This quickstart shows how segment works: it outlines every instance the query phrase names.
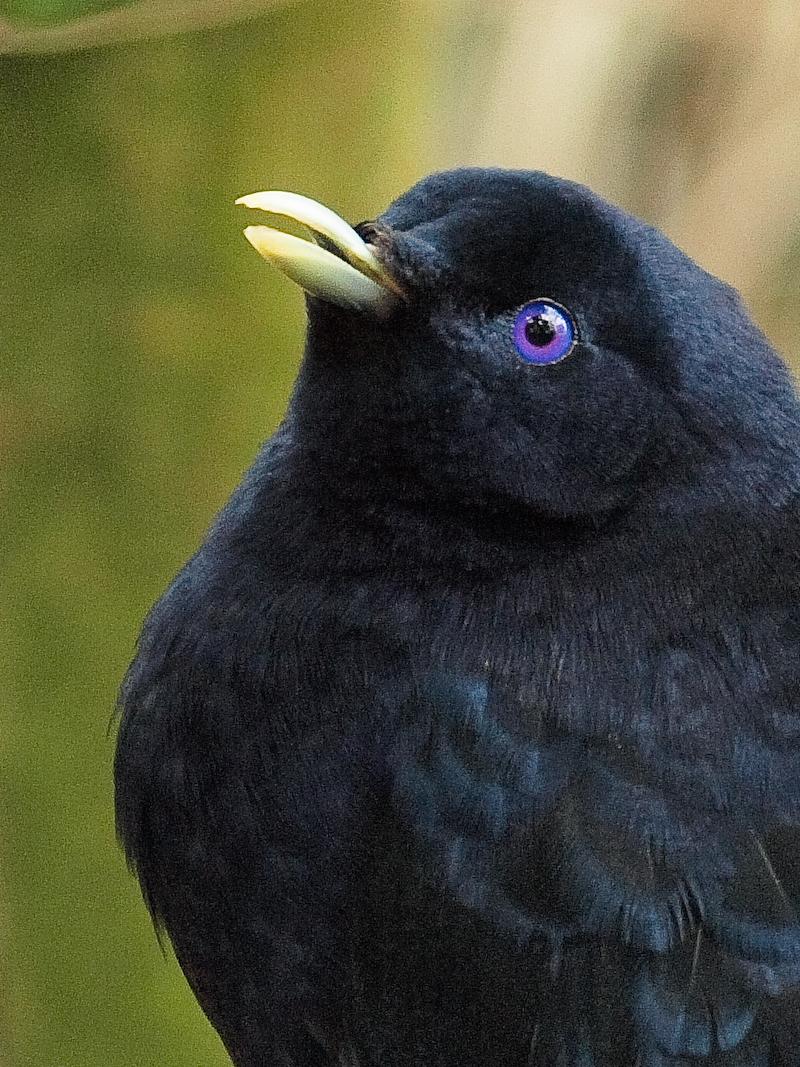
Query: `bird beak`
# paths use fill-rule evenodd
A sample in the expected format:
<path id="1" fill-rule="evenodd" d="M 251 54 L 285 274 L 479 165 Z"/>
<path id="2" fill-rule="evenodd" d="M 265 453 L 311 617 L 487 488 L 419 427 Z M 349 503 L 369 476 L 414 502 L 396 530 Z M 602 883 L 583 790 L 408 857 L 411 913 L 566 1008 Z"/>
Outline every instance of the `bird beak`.
<path id="1" fill-rule="evenodd" d="M 243 233 L 257 251 L 313 296 L 349 309 L 384 314 L 404 296 L 403 290 L 353 228 L 333 211 L 307 197 L 289 192 L 268 191 L 250 194 L 236 199 L 236 204 L 258 209 L 293 220 L 325 239 L 340 253 L 341 257 L 316 244 L 269 226 L 258 225 L 248 226 Z"/>

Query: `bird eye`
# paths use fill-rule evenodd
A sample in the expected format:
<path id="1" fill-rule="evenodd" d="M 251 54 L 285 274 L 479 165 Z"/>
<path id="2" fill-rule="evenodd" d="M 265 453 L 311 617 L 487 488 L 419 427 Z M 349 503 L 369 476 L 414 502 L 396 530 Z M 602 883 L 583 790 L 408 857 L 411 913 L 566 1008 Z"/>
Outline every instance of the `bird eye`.
<path id="1" fill-rule="evenodd" d="M 519 354 L 526 362 L 543 365 L 560 361 L 570 354 L 577 341 L 577 331 L 574 320 L 566 308 L 550 300 L 540 299 L 524 305 L 517 313 L 514 325 L 514 340 Z"/>

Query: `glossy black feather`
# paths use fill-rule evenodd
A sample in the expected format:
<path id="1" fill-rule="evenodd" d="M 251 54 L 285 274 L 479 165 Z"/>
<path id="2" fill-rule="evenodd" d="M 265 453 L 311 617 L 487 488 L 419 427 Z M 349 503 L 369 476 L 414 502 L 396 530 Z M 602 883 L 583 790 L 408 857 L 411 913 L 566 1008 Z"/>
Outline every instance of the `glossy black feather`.
<path id="1" fill-rule="evenodd" d="M 787 1067 L 800 1063 L 800 719 L 798 712 L 800 407 L 788 374 L 731 291 L 691 263 L 661 235 L 576 186 L 537 173 L 466 170 L 427 178 L 364 230 L 413 298 L 383 322 L 311 303 L 307 354 L 289 413 L 189 564 L 150 615 L 125 685 L 116 769 L 118 827 L 153 914 L 169 933 L 185 973 L 236 1064 L 425 1067 Z M 538 369 L 518 361 L 509 338 L 515 307 L 543 294 L 572 309 L 582 341 L 565 363 Z"/>

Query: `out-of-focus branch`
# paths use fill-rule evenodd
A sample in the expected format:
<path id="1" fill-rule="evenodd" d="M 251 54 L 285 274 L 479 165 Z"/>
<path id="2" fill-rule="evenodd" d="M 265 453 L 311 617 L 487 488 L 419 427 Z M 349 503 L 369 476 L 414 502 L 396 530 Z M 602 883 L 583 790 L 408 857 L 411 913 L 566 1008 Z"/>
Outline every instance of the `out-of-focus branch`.
<path id="1" fill-rule="evenodd" d="M 142 0 L 142 2 L 94 15 L 62 25 L 41 27 L 15 27 L 0 19 L 0 55 L 15 53 L 46 53 L 70 51 L 128 42 L 205 28 L 257 16 L 266 10 L 295 0 L 171 0 Z"/>

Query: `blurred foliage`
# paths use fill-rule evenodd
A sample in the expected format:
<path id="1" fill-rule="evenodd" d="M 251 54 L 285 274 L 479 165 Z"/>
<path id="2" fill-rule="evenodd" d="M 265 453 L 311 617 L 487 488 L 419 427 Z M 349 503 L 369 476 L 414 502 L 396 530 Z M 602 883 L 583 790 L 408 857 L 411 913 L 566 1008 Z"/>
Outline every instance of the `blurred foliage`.
<path id="1" fill-rule="evenodd" d="M 276 6 L 285 5 L 296 0 L 152 0 L 0 0 L 0 55 L 15 53 L 49 53 L 139 41 L 150 38 L 197 30 L 256 16 Z"/>
<path id="2" fill-rule="evenodd" d="M 52 23 L 70 20 L 121 6 L 130 0 L 1 0 L 0 5 L 0 16 L 6 17 L 12 22 Z"/>
<path id="3" fill-rule="evenodd" d="M 539 167 L 583 181 L 662 226 L 703 264 L 742 288 L 767 332 L 791 357 L 800 347 L 800 9 L 782 0 L 602 0 L 515 0 L 503 5 L 470 0 L 345 0 L 269 5 L 268 0 L 184 3 L 162 0 L 0 42 L 30 52 L 104 44 L 84 51 L 0 56 L 0 217 L 0 338 L 0 542 L 3 597 L 0 601 L 0 769 L 5 793 L 0 900 L 3 976 L 0 991 L 0 1067 L 222 1067 L 226 1058 L 173 963 L 160 956 L 144 909 L 114 843 L 110 772 L 114 696 L 143 614 L 185 558 L 283 410 L 301 349 L 303 307 L 300 293 L 256 257 L 239 233 L 247 215 L 232 205 L 236 195 L 266 187 L 286 187 L 317 197 L 356 221 L 370 216 L 424 171 L 465 161 Z M 201 6 L 205 22 L 270 5 L 275 9 L 234 26 L 201 29 L 194 16 Z M 136 40 L 188 26 L 197 30 L 158 40 Z"/>

